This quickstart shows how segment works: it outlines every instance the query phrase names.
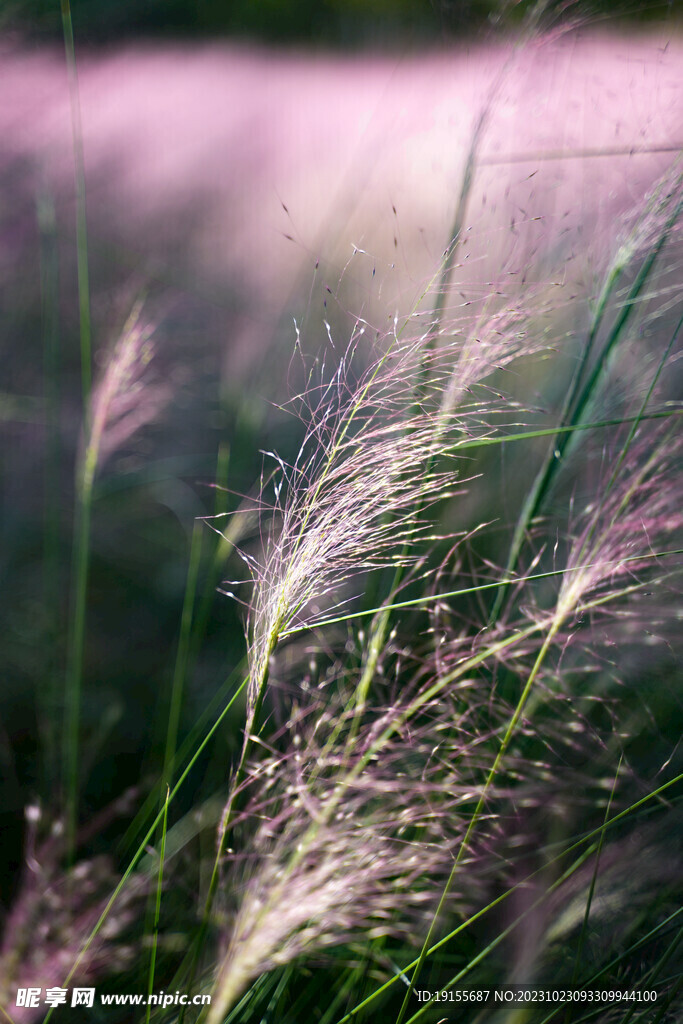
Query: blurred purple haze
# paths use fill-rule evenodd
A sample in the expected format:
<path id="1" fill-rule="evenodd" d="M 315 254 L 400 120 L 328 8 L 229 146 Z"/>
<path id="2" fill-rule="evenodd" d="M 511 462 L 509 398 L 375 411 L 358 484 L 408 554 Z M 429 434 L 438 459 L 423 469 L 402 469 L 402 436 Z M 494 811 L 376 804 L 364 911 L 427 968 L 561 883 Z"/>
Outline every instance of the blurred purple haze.
<path id="1" fill-rule="evenodd" d="M 406 311 L 434 270 L 447 243 L 475 125 L 491 99 L 465 224 L 467 258 L 458 269 L 458 287 L 482 296 L 491 282 L 530 272 L 537 281 L 565 273 L 573 290 L 594 260 L 599 264 L 620 220 L 672 160 L 683 138 L 683 40 L 655 33 L 637 35 L 573 33 L 557 39 L 541 39 L 517 50 L 504 44 L 411 56 L 347 56 L 270 51 L 227 44 L 134 46 L 97 54 L 77 52 L 91 237 L 129 255 L 143 273 L 179 272 L 188 286 L 236 295 L 238 311 L 224 327 L 224 366 L 238 375 L 269 344 L 281 312 L 296 316 L 308 291 L 317 259 L 326 283 L 336 288 L 355 246 L 371 255 L 352 260 L 344 278 L 368 316 L 378 298 L 383 312 Z M 73 195 L 73 152 L 65 62 L 61 51 L 12 49 L 6 42 L 0 58 L 2 165 L 21 162 L 23 187 L 40 184 L 68 207 Z"/>

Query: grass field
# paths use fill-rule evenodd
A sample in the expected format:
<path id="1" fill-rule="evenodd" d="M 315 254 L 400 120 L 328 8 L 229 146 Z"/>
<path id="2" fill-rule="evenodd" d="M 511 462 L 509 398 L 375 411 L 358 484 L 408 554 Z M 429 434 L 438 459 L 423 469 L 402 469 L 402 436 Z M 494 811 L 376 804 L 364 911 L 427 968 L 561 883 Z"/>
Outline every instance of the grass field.
<path id="1" fill-rule="evenodd" d="M 4 44 L 0 229 L 3 590 L 0 600 L 4 660 L 0 741 L 2 840 L 0 1006 L 7 1021 L 318 1022 L 676 1022 L 681 1011 L 681 865 L 680 476 L 681 203 L 680 34 L 672 20 L 635 37 L 564 22 L 549 11 L 480 47 L 380 57 L 264 50 L 220 44 L 80 52 L 65 5 L 65 54 Z M 95 989 L 93 1006 L 70 1005 L 75 987 Z"/>

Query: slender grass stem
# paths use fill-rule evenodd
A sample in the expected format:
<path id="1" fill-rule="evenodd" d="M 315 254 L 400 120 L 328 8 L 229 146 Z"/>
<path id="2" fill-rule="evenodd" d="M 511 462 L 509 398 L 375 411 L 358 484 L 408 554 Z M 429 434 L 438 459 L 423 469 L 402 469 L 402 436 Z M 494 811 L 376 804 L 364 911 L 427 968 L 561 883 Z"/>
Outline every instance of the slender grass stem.
<path id="1" fill-rule="evenodd" d="M 80 328 L 82 400 L 85 416 L 89 413 L 91 381 L 91 324 L 87 229 L 85 168 L 81 111 L 71 9 L 69 0 L 61 0 L 61 13 L 69 88 L 75 170 L 77 248 L 77 266 Z"/>
<path id="2" fill-rule="evenodd" d="M 200 926 L 193 947 L 188 984 L 188 989 L 192 989 L 195 979 L 201 953 L 209 928 L 212 910 L 219 884 L 221 862 L 227 847 L 227 841 L 236 808 L 236 801 L 247 773 L 246 751 L 248 751 L 247 742 L 251 738 L 246 734 L 241 756 L 230 789 L 230 795 L 222 819 L 217 853 L 214 859 Z M 252 718 L 254 724 L 258 721 L 267 683 L 267 673 L 263 678 L 263 684 L 257 695 Z M 182 1006 L 179 1024 L 183 1024 L 186 1008 Z M 249 676 L 246 682 L 250 682 Z"/>
<path id="3" fill-rule="evenodd" d="M 175 762 L 178 733 L 190 654 L 193 615 L 201 555 L 203 525 L 201 520 L 195 520 L 193 526 L 178 642 L 170 695 L 165 748 L 161 780 L 161 788 L 166 790 L 166 794 L 161 803 L 164 808 L 168 809 L 168 794 Z M 155 960 L 160 892 L 158 887 L 154 901 L 148 905 L 148 921 L 152 924 L 153 950 L 150 970 L 153 974 Z M 162 833 L 160 839 L 161 846 L 165 849 L 165 836 L 167 825 L 167 815 L 161 825 Z"/>
<path id="4" fill-rule="evenodd" d="M 203 525 L 198 519 L 193 526 L 188 569 L 181 619 L 178 645 L 171 690 L 168 723 L 162 776 L 164 785 L 169 786 L 173 761 L 175 756 L 179 724 L 189 662 L 193 615 L 201 556 Z"/>
<path id="5" fill-rule="evenodd" d="M 166 842 L 168 819 L 168 807 L 170 791 L 168 788 L 163 807 L 164 814 L 161 824 L 161 835 L 159 855 L 159 864 L 157 880 L 152 938 L 152 949 L 151 949 L 147 991 L 149 996 L 153 994 L 158 945 L 164 870 L 166 850 Z M 151 1001 L 148 999 L 145 1021 L 149 1024 L 151 1013 Z"/>
<path id="6" fill-rule="evenodd" d="M 37 218 L 40 235 L 40 273 L 44 392 L 45 397 L 46 443 L 44 472 L 43 555 L 43 600 L 50 622 L 50 641 L 46 646 L 46 660 L 44 674 L 46 685 L 45 703 L 47 713 L 44 725 L 45 761 L 44 769 L 46 792 L 50 791 L 61 772 L 62 754 L 59 726 L 62 683 L 57 681 L 57 652 L 61 649 L 60 536 L 59 514 L 55 510 L 53 496 L 58 493 L 62 455 L 60 420 L 59 335 L 59 266 L 55 208 L 51 194 L 46 189 L 37 202 Z"/>
<path id="7" fill-rule="evenodd" d="M 64 783 L 66 813 L 67 857 L 72 861 L 75 850 L 79 782 L 80 716 L 87 606 L 87 595 L 90 559 L 90 538 L 95 460 L 86 454 L 77 483 L 72 564 L 73 591 L 66 682 L 64 749 L 65 778 Z"/>

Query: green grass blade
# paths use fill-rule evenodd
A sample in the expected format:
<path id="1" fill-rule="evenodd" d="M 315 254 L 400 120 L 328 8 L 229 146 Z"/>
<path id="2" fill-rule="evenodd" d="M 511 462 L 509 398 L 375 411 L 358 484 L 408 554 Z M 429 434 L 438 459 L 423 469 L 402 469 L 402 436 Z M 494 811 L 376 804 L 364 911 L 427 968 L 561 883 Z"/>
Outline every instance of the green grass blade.
<path id="1" fill-rule="evenodd" d="M 66 821 L 68 858 L 73 860 L 76 831 L 78 792 L 79 729 L 86 616 L 86 599 L 89 563 L 90 525 L 94 465 L 91 473 L 86 459 L 77 489 L 74 535 L 73 572 L 73 595 L 65 700 L 64 756 Z M 91 378 L 91 331 L 83 138 L 72 20 L 69 0 L 61 0 L 61 14 L 69 88 L 75 169 L 77 256 L 80 332 L 81 385 L 85 434 L 89 434 Z"/>
<path id="2" fill-rule="evenodd" d="M 87 608 L 87 596 L 90 556 L 90 537 L 92 506 L 92 475 L 84 463 L 77 479 L 77 489 L 72 560 L 72 592 L 68 655 L 66 677 L 64 741 L 64 789 L 66 810 L 68 859 L 73 859 L 75 848 L 79 782 L 80 718 Z"/>
<path id="3" fill-rule="evenodd" d="M 168 819 L 168 807 L 170 790 L 168 788 L 163 807 L 163 817 L 161 825 L 161 834 L 155 903 L 152 938 L 152 948 L 150 958 L 147 993 L 150 997 L 154 990 L 155 969 L 157 956 L 162 893 Z M 146 1024 L 149 1024 L 151 1012 L 151 1004 L 148 1000 L 147 1012 L 145 1018 Z"/>
<path id="4" fill-rule="evenodd" d="M 201 555 L 203 523 L 197 519 L 193 527 L 187 578 L 181 616 L 181 622 L 177 652 L 172 682 L 162 778 L 165 786 L 169 785 L 171 768 L 176 751 L 179 722 L 189 662 L 192 623 Z"/>
<path id="5" fill-rule="evenodd" d="M 71 10 L 69 0 L 61 0 L 61 14 L 69 88 L 75 170 L 77 249 L 77 265 L 80 329 L 82 395 L 84 414 L 88 417 L 91 385 L 91 324 L 86 203 L 85 170 L 80 102 Z"/>
<path id="6" fill-rule="evenodd" d="M 424 608 L 449 598 L 465 596 L 511 586 L 521 583 L 564 576 L 576 572 L 591 568 L 591 562 L 579 565 L 527 575 L 506 580 L 499 580 L 464 588 L 441 592 L 403 601 L 389 603 L 378 608 L 363 609 L 320 620 L 313 625 L 291 628 L 282 634 L 283 639 L 303 632 L 374 615 L 378 613 L 413 608 Z M 656 552 L 650 552 L 642 555 L 628 556 L 612 563 L 608 560 L 601 565 L 618 564 L 668 557 L 683 554 L 683 548 Z"/>

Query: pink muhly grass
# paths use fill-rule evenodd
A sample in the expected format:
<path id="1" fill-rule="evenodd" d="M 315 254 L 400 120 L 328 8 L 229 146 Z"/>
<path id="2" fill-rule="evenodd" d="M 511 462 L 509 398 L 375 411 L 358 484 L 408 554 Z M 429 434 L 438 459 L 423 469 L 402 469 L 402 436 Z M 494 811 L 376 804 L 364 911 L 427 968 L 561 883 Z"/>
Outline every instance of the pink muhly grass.
<path id="1" fill-rule="evenodd" d="M 555 621 L 559 623 L 581 613 L 584 605 L 600 605 L 633 592 L 641 587 L 645 576 L 661 570 L 656 553 L 680 542 L 683 525 L 683 514 L 675 499 L 677 491 L 676 481 L 680 479 L 681 438 L 663 438 L 656 442 L 650 437 L 647 444 L 637 442 L 623 458 L 596 500 L 588 504 L 582 516 L 579 532 L 569 552 L 555 611 Z"/>
<path id="2" fill-rule="evenodd" d="M 513 713 L 510 717 L 456 857 L 448 881 L 424 942 L 402 1013 L 418 977 L 431 941 L 434 927 L 476 832 L 511 742 L 524 715 L 528 717 L 538 700 L 537 691 L 549 653 L 554 646 L 571 641 L 571 634 L 562 638 L 562 632 L 578 616 L 623 599 L 644 586 L 644 577 L 657 553 L 683 526 L 683 515 L 674 505 L 676 490 L 671 488 L 671 474 L 681 462 L 675 458 L 681 442 L 664 441 L 642 450 L 623 451 L 599 501 L 589 506 L 582 526 L 570 549 L 554 609 L 533 615 L 531 627 L 497 627 L 489 639 L 485 635 L 478 641 L 479 651 L 463 658 L 461 640 L 456 645 L 456 664 L 414 700 L 407 712 L 411 717 L 425 699 L 431 700 L 479 665 L 517 647 L 529 650 L 529 640 L 536 635 L 540 642 Z"/>
<path id="3" fill-rule="evenodd" d="M 154 327 L 142 319 L 142 300 L 134 306 L 106 361 L 105 368 L 91 395 L 90 421 L 84 457 L 84 474 L 90 478 L 115 451 L 119 449 L 140 429 L 159 415 L 171 399 L 170 386 L 149 379 L 148 368 L 154 354 L 152 339 Z"/>
<path id="4" fill-rule="evenodd" d="M 360 932 L 372 935 L 407 933 L 435 902 L 452 863 L 453 850 L 465 830 L 461 806 L 471 801 L 482 775 L 480 747 L 483 738 L 471 728 L 470 711 L 458 711 L 448 700 L 424 707 L 420 722 L 403 727 L 401 703 L 357 720 L 358 710 L 345 711 L 337 703 L 314 715 L 298 715 L 287 724 L 294 735 L 286 754 L 274 754 L 251 766 L 246 785 L 253 796 L 235 824 L 256 826 L 240 852 L 228 851 L 230 890 L 239 894 L 239 905 L 231 923 L 229 940 L 215 986 L 209 1023 L 216 1024 L 254 977 L 306 954 L 344 943 Z M 469 901 L 480 884 L 468 876 L 466 899 L 461 886 L 453 902 Z"/>
<path id="5" fill-rule="evenodd" d="M 443 470 L 443 456 L 455 456 L 468 410 L 458 407 L 460 396 L 492 371 L 490 359 L 497 345 L 498 366 L 530 350 L 522 338 L 512 335 L 509 351 L 494 338 L 486 357 L 460 343 L 462 389 L 456 386 L 458 343 L 429 355 L 426 379 L 424 340 L 405 346 L 398 342 L 351 387 L 345 361 L 311 409 L 313 390 L 306 394 L 312 421 L 296 461 L 289 466 L 278 460 L 282 476 L 275 488 L 276 518 L 261 558 L 245 555 L 256 583 L 250 617 L 249 707 L 242 758 L 225 811 L 219 845 L 220 860 L 233 825 L 249 816 L 236 811 L 237 797 L 262 784 L 262 792 L 250 810 L 263 821 L 244 850 L 243 894 L 217 981 L 209 1022 L 216 1022 L 254 976 L 307 952 L 342 940 L 357 929 L 383 928 L 400 892 L 423 892 L 396 849 L 396 826 L 406 811 L 415 834 L 419 877 L 431 880 L 424 901 L 441 898 L 428 931 L 413 982 L 419 973 L 437 920 L 452 892 L 462 893 L 460 875 L 472 856 L 510 744 L 544 674 L 550 651 L 570 641 L 566 634 L 575 617 L 626 597 L 639 587 L 655 552 L 683 523 L 663 483 L 675 466 L 673 441 L 642 448 L 629 437 L 598 503 L 588 507 L 568 554 L 554 606 L 542 611 L 530 601 L 522 616 L 473 635 L 462 635 L 439 651 L 436 672 L 408 690 L 390 711 L 367 725 L 364 676 L 327 742 L 314 732 L 288 754 L 250 769 L 246 764 L 275 646 L 291 633 L 323 621 L 343 596 L 342 585 L 358 574 L 383 566 L 410 567 L 422 553 L 430 530 L 421 513 L 453 492 L 454 471 Z M 447 709 L 484 667 L 512 657 L 523 672 L 519 700 L 496 731 L 494 749 L 475 781 L 460 772 L 466 743 L 453 720 L 426 724 L 422 717 L 441 702 Z M 396 771 L 411 736 L 438 751 L 447 729 L 449 780 L 440 779 L 435 820 L 431 819 L 430 773 Z M 465 790 L 469 806 L 466 818 L 455 809 Z M 442 840 L 431 844 L 429 831 L 436 820 Z M 471 405 L 479 418 L 485 403 Z M 449 415 L 457 436 L 447 432 Z"/>
<path id="6" fill-rule="evenodd" d="M 457 412 L 467 394 L 471 395 L 473 386 L 481 385 L 496 371 L 502 370 L 521 357 L 532 355 L 547 347 L 546 329 L 541 329 L 538 322 L 543 311 L 531 295 L 526 295 L 498 310 L 485 310 L 459 339 L 437 347 L 434 356 L 436 362 L 444 363 L 447 371 L 439 402 L 440 417 L 446 422 Z M 437 326 L 437 343 L 442 334 L 450 335 L 452 328 Z M 531 331 L 531 310 L 533 310 L 534 330 Z M 484 406 L 484 412 L 490 412 L 489 403 Z"/>
<path id="7" fill-rule="evenodd" d="M 14 1007 L 14 997 L 18 987 L 62 987 L 67 977 L 75 984 L 93 985 L 98 981 L 128 969 L 140 954 L 139 941 L 131 940 L 130 929 L 139 919 L 142 904 L 150 889 L 149 879 L 141 874 L 132 875 L 130 884 L 103 926 L 97 928 L 118 876 L 110 857 L 103 855 L 78 860 L 65 871 L 64 864 L 68 838 L 63 822 L 55 821 L 47 838 L 39 842 L 37 835 L 44 819 L 39 807 L 28 807 L 26 811 L 27 831 L 21 884 L 4 923 L 0 955 L 0 1006 L 12 1005 L 12 1020 L 20 1024 L 30 1024 L 43 1018 L 46 1007 Z M 132 793 L 128 793 L 81 829 L 76 839 L 80 844 L 106 827 L 113 816 L 129 813 Z M 86 951 L 82 944 L 89 935 Z"/>
<path id="8" fill-rule="evenodd" d="M 528 657 L 536 660 L 524 691 L 527 695 L 546 656 L 554 645 L 562 647 L 576 636 L 576 627 L 583 617 L 624 602 L 652 580 L 671 573 L 671 561 L 683 529 L 683 513 L 677 503 L 677 482 L 680 478 L 680 439 L 664 436 L 655 441 L 651 436 L 642 438 L 620 457 L 616 469 L 603 485 L 595 488 L 598 497 L 573 519 L 573 532 L 564 561 L 553 568 L 561 580 L 550 607 L 535 600 L 532 583 L 522 576 L 516 585 L 512 607 L 518 613 L 471 638 L 463 634 L 441 645 L 439 656 L 440 673 L 432 684 L 414 697 L 414 703 L 433 698 L 484 663 L 508 662 L 519 672 Z M 527 702 L 523 695 L 518 710 Z"/>
<path id="9" fill-rule="evenodd" d="M 294 463 L 288 466 L 275 454 L 281 475 L 275 487 L 274 520 L 261 557 L 244 555 L 256 585 L 249 617 L 250 668 L 248 732 L 263 694 L 270 659 L 277 645 L 290 631 L 314 627 L 325 604 L 328 612 L 342 598 L 342 588 L 354 575 L 391 565 L 402 572 L 424 554 L 424 544 L 432 530 L 426 513 L 436 504 L 453 495 L 458 472 L 454 462 L 459 443 L 491 427 L 481 425 L 482 415 L 499 411 L 487 393 L 480 398 L 471 394 L 472 387 L 518 358 L 546 346 L 522 328 L 529 315 L 512 308 L 481 316 L 476 330 L 462 337 L 452 324 L 450 336 L 442 325 L 433 325 L 420 338 L 405 342 L 395 332 L 387 351 L 353 383 L 350 366 L 366 327 L 357 323 L 348 349 L 329 383 L 310 389 L 299 399 L 309 420 L 304 441 Z M 435 352 L 429 349 L 429 340 L 441 339 Z M 472 396 L 466 405 L 461 402 L 465 392 Z"/>
<path id="10" fill-rule="evenodd" d="M 347 349 L 331 379 L 317 388 L 308 387 L 300 398 L 309 420 L 304 442 L 291 466 L 275 455 L 281 475 L 274 484 L 274 514 L 261 557 L 242 553 L 255 583 L 247 627 L 249 649 L 248 702 L 244 742 L 222 824 L 220 843 L 206 903 L 203 928 L 207 926 L 218 883 L 218 868 L 237 809 L 236 799 L 247 776 L 246 765 L 267 686 L 271 658 L 279 642 L 295 631 L 314 626 L 349 596 L 342 588 L 355 576 L 381 567 L 395 567 L 399 581 L 403 572 L 425 557 L 425 542 L 434 536 L 426 514 L 431 506 L 453 496 L 457 470 L 449 463 L 462 436 L 463 411 L 458 417 L 457 434 L 451 437 L 449 417 L 441 409 L 443 393 L 453 376 L 453 356 L 462 342 L 453 338 L 432 358 L 422 337 L 404 342 L 395 323 L 384 354 L 353 380 L 353 362 L 367 326 L 358 320 Z M 354 698 L 361 711 L 375 661 L 367 661 Z M 383 636 L 376 635 L 371 642 L 373 652 L 383 647 Z M 471 407 L 478 416 L 484 404 L 478 401 Z M 356 720 L 350 736 L 355 737 Z"/>
<path id="11" fill-rule="evenodd" d="M 91 395 L 84 428 L 84 447 L 77 464 L 73 559 L 73 598 L 65 688 L 64 747 L 67 847 L 73 856 L 76 828 L 76 810 L 79 779 L 79 724 L 85 637 L 86 611 L 90 553 L 90 526 L 95 477 L 105 460 L 142 426 L 152 420 L 170 399 L 170 389 L 164 385 L 150 383 L 145 376 L 152 354 L 150 326 L 142 324 L 142 300 L 136 302 L 114 346 L 101 377 Z"/>
<path id="12" fill-rule="evenodd" d="M 427 536 L 430 528 L 421 513 L 433 503 L 452 495 L 457 469 L 435 469 L 435 456 L 447 453 L 448 443 L 430 414 L 414 406 L 422 349 L 419 344 L 398 345 L 365 373 L 354 388 L 344 378 L 345 362 L 325 390 L 319 407 L 311 410 L 312 420 L 295 463 L 287 467 L 278 459 L 282 476 L 275 490 L 278 521 L 267 540 L 263 558 L 247 557 L 256 585 L 250 616 L 250 677 L 248 730 L 261 697 L 271 656 L 279 640 L 285 638 L 290 630 L 314 626 L 322 604 L 338 601 L 342 586 L 357 574 L 381 567 L 413 564 L 416 557 L 416 542 Z"/>
<path id="13" fill-rule="evenodd" d="M 252 795 L 245 809 L 232 823 L 242 838 L 240 849 L 227 851 L 224 886 L 238 904 L 228 926 L 228 938 L 215 986 L 209 1024 L 219 1021 L 252 980 L 263 973 L 352 940 L 359 934 L 404 936 L 415 943 L 415 931 L 423 930 L 446 886 L 450 911 L 465 910 L 482 900 L 493 877 L 509 879 L 510 852 L 537 842 L 528 829 L 529 814 L 547 805 L 547 781 L 561 762 L 564 771 L 554 798 L 575 808 L 584 796 L 585 776 L 568 768 L 563 756 L 572 749 L 585 761 L 585 736 L 562 730 L 541 739 L 552 748 L 541 758 L 509 757 L 504 782 L 488 778 L 492 744 L 505 728 L 510 711 L 474 673 L 429 702 L 423 696 L 434 680 L 434 664 L 418 664 L 417 673 L 404 680 L 402 668 L 393 685 L 397 698 L 390 706 L 369 711 L 337 697 L 322 712 L 318 706 L 294 712 L 283 733 L 289 744 L 284 754 L 275 752 L 251 764 L 243 789 Z M 484 792 L 492 807 L 477 814 L 478 834 L 471 837 L 472 809 Z M 447 881 L 457 854 L 459 871 L 456 884 Z M 283 737 L 276 734 L 271 743 L 278 746 Z"/>

